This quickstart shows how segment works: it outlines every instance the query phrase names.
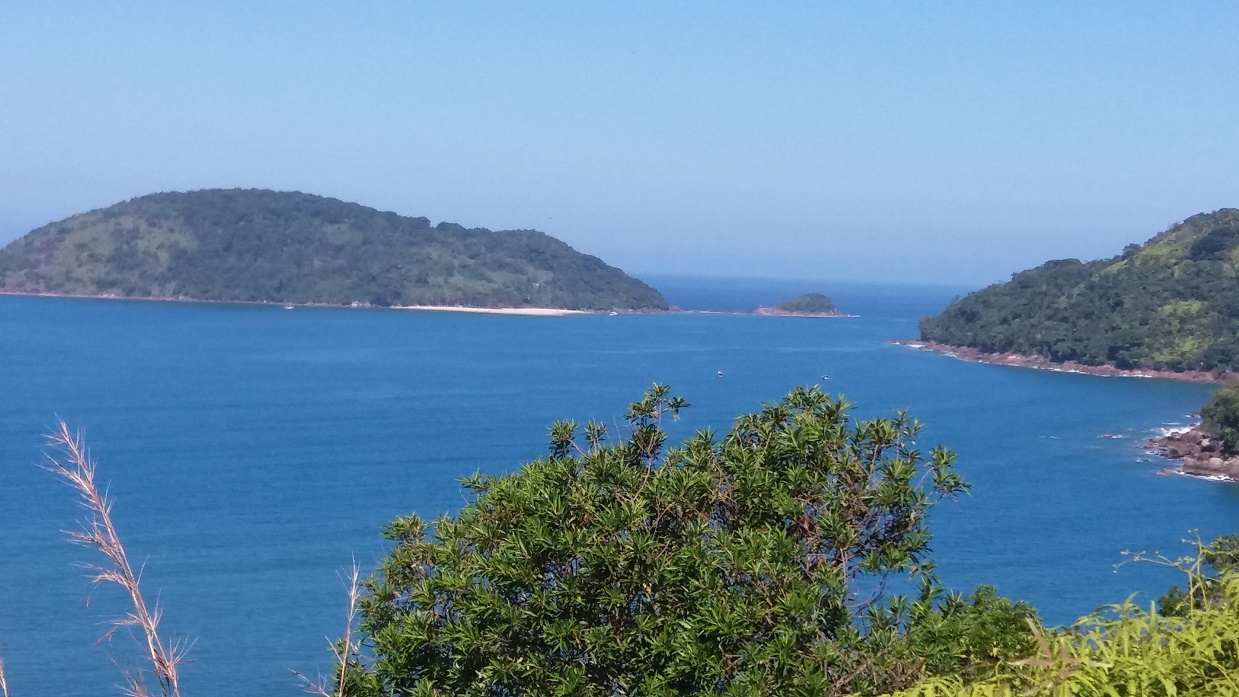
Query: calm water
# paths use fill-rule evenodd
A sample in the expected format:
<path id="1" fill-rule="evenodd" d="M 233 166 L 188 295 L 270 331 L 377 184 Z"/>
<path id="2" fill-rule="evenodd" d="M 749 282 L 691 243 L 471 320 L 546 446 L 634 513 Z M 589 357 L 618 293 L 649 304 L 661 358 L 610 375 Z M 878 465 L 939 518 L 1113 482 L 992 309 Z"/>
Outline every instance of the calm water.
<path id="1" fill-rule="evenodd" d="M 340 633 L 345 595 L 337 573 L 354 556 L 368 569 L 383 550 L 379 529 L 394 516 L 414 510 L 429 516 L 457 510 L 464 501 L 454 480 L 475 470 L 506 471 L 545 452 L 545 427 L 558 418 L 615 420 L 649 382 L 667 382 L 694 404 L 678 429 L 728 425 L 734 415 L 828 374 L 827 388 L 844 393 L 867 416 L 906 408 L 928 425 L 923 444 L 944 443 L 959 452 L 958 466 L 975 487 L 971 496 L 934 512 L 935 548 L 943 579 L 959 589 L 992 582 L 1005 594 L 1033 601 L 1050 622 L 1061 622 L 1137 591 L 1158 591 L 1175 579 L 1154 567 L 1114 567 L 1123 549 L 1182 551 L 1179 541 L 1193 528 L 1206 537 L 1239 529 L 1239 488 L 1156 473 L 1162 462 L 1137 462 L 1144 437 L 1163 424 L 1182 421 L 1208 397 L 1209 387 L 1170 381 L 1102 378 L 970 364 L 889 345 L 888 339 L 915 337 L 917 317 L 937 311 L 962 289 L 853 287 L 826 289 L 855 319 L 815 320 L 716 315 L 526 317 L 0 297 L 0 647 L 15 695 L 104 695 L 121 679 L 109 656 L 123 663 L 136 655 L 127 638 L 96 646 L 102 623 L 121 607 L 112 588 L 91 593 L 76 564 L 93 560 L 90 551 L 68 545 L 60 532 L 78 517 L 70 492 L 37 466 L 42 436 L 57 414 L 85 430 L 117 501 L 116 519 L 133 556 L 146 561 L 145 587 L 162 595 L 167 630 L 195 641 L 183 678 L 187 694 L 300 695 L 289 669 L 310 673 L 330 666 L 325 637 Z M 814 288 L 810 284 L 654 279 L 673 303 L 686 307 L 748 307 Z"/>

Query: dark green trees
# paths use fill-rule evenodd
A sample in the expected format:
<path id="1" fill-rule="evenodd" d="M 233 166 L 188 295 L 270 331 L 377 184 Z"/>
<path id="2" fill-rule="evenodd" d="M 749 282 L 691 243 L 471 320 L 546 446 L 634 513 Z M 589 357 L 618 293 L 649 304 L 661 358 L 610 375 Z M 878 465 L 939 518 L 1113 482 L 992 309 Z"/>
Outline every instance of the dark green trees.
<path id="1" fill-rule="evenodd" d="M 1220 440 L 1224 451 L 1230 454 L 1239 453 L 1239 383 L 1231 383 L 1224 387 L 1201 409 L 1202 425 L 1205 431 Z"/>
<path id="2" fill-rule="evenodd" d="M 628 436 L 612 443 L 599 423 L 558 422 L 551 429 L 551 454 L 507 476 L 474 476 L 463 483 L 475 498 L 454 518 L 444 517 L 432 529 L 415 515 L 395 520 L 386 531 L 395 545 L 362 599 L 362 626 L 375 663 L 354 681 L 357 693 L 391 695 L 825 695 L 902 686 L 925 669 L 912 644 L 953 642 L 936 634 L 907 631 L 933 615 L 935 627 L 946 627 L 931 583 L 926 514 L 934 503 L 966 490 L 952 466 L 953 454 L 937 447 L 925 458 L 914 443 L 920 425 L 901 413 L 892 419 L 852 420 L 847 403 L 801 387 L 779 403 L 741 417 L 725 435 L 702 432 L 670 449 L 660 422 L 687 405 L 657 385 L 627 410 Z M 891 598 L 885 581 L 894 574 L 919 578 L 922 591 L 917 599 Z M 966 658 L 955 644 L 939 658 L 951 669 Z M 962 604 L 948 615 L 975 626 Z"/>

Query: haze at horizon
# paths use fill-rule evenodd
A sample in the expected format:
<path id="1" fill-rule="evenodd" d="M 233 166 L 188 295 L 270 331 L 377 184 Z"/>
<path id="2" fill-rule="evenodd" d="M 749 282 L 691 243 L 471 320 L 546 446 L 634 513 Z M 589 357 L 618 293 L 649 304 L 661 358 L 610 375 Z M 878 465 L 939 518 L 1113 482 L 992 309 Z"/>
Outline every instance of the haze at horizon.
<path id="1" fill-rule="evenodd" d="M 1191 214 L 1239 204 L 1239 145 L 1231 124 L 1239 103 L 1234 32 L 1239 9 L 1227 4 L 1161 6 L 1150 3 L 976 7 L 960 2 L 919 7 L 719 4 L 690 9 L 640 3 L 611 7 L 548 3 L 529 9 L 503 5 L 249 5 L 237 2 L 200 7 L 7 4 L 0 8 L 0 191 L 0 244 L 59 218 L 152 192 L 217 187 L 251 187 L 307 191 L 407 214 L 494 228 L 538 228 L 634 273 L 986 284 L 1052 258 L 1109 256 Z"/>

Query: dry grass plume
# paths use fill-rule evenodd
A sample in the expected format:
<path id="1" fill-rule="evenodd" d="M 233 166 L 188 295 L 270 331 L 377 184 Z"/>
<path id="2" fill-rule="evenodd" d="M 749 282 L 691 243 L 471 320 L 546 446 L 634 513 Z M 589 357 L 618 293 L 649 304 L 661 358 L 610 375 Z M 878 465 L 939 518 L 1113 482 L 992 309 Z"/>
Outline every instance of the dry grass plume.
<path id="1" fill-rule="evenodd" d="M 96 479 L 96 464 L 85 444 L 81 432 L 72 432 L 63 420 L 59 420 L 55 431 L 48 435 L 45 467 L 71 486 L 79 495 L 79 503 L 86 512 L 78 530 L 67 531 L 71 541 L 98 550 L 108 561 L 101 565 L 88 565 L 93 584 L 113 583 L 125 589 L 134 609 L 112 623 L 104 638 L 109 638 L 122 628 L 139 627 L 146 656 L 164 697 L 180 697 L 178 667 L 184 659 L 186 647 L 183 643 L 164 643 L 158 631 L 162 611 L 158 604 L 149 607 L 140 589 L 141 569 L 136 572 L 129 560 L 112 520 L 112 500 L 105 489 L 100 489 Z M 148 697 L 141 669 L 136 672 L 126 670 L 127 694 L 136 697 Z"/>

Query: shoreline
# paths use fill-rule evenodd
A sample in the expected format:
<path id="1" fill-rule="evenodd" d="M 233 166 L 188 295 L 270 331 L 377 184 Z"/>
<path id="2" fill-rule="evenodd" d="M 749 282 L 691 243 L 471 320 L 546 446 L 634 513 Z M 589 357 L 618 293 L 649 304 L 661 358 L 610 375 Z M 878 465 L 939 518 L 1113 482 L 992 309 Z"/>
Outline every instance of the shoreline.
<path id="1" fill-rule="evenodd" d="M 1027 368 L 1057 372 L 1082 374 L 1104 377 L 1157 378 L 1197 382 L 1222 383 L 1237 376 L 1233 373 L 1218 374 L 1202 371 L 1178 371 L 1147 369 L 1123 369 L 1108 365 L 1088 365 L 1072 361 L 1055 362 L 1043 357 L 1009 353 L 988 353 L 969 347 L 962 347 L 921 340 L 895 340 L 891 343 L 916 350 L 932 352 L 965 361 L 1011 367 Z"/>
<path id="2" fill-rule="evenodd" d="M 791 317 L 837 319 L 842 318 L 856 318 L 860 316 L 841 312 L 831 313 L 790 313 L 759 307 L 753 310 L 688 310 L 673 306 L 666 309 L 645 308 L 639 309 L 592 310 L 540 307 L 497 307 L 446 305 L 399 305 L 383 306 L 357 302 L 349 304 L 317 303 L 303 303 L 276 301 L 219 300 L 169 296 L 151 297 L 126 296 L 111 294 L 85 294 L 0 291 L 0 296 L 86 299 L 97 300 L 252 305 L 275 307 L 299 307 L 394 310 L 429 312 L 441 312 L 548 317 L 578 315 L 626 315 L 693 314 L 745 315 L 763 317 Z"/>

